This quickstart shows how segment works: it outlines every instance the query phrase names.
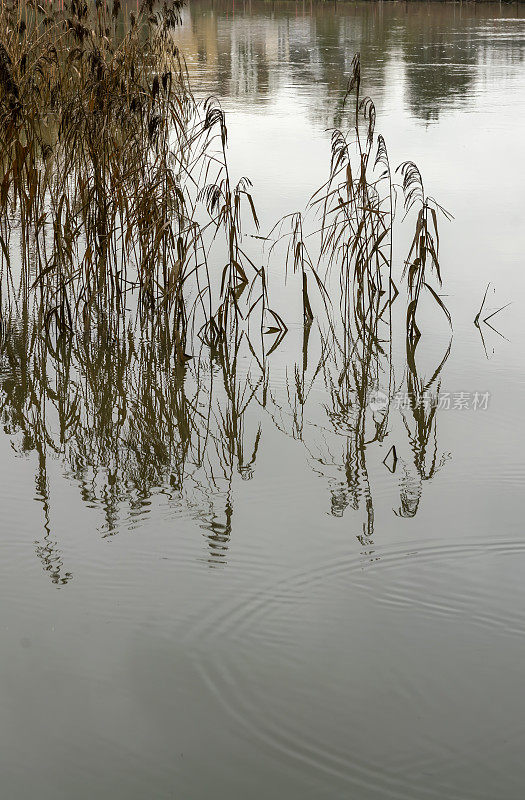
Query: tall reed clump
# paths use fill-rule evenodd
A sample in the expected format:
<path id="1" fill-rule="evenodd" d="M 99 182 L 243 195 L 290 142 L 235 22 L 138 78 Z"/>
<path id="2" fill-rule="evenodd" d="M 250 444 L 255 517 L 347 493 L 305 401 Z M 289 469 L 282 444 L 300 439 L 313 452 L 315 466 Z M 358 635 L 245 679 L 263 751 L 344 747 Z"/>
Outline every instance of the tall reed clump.
<path id="1" fill-rule="evenodd" d="M 406 214 L 417 206 L 417 214 L 412 241 L 402 274 L 407 280 L 408 293 L 406 323 L 407 338 L 415 348 L 420 334 L 415 318 L 422 288 L 429 292 L 451 322 L 449 313 L 431 282 L 430 272 L 434 271 L 438 285 L 442 285 L 439 258 L 438 212 L 451 217 L 435 200 L 425 194 L 421 173 L 414 162 L 408 161 L 399 166 L 403 183 L 398 188 L 391 166 L 385 139 L 375 133 L 376 109 L 372 98 L 362 95 L 360 55 L 356 53 L 342 106 L 349 109 L 350 121 L 348 129 L 338 128 L 332 132 L 331 160 L 328 180 L 313 194 L 305 214 L 313 216 L 318 225 L 306 221 L 304 214 L 291 215 L 292 225 L 290 230 L 287 263 L 293 258 L 294 271 L 302 272 L 303 298 L 303 314 L 306 325 L 313 319 L 312 298 L 306 288 L 309 274 L 320 289 L 324 307 L 334 307 L 334 295 L 339 302 L 341 323 L 349 330 L 351 348 L 372 337 L 379 349 L 381 340 L 389 340 L 389 318 L 392 304 L 400 292 L 394 278 L 394 253 L 393 242 L 397 189 L 404 193 Z M 283 222 L 274 228 L 278 240 L 283 236 Z M 334 275 L 338 285 L 334 292 Z"/>
<path id="2" fill-rule="evenodd" d="M 407 338 L 410 345 L 415 346 L 421 334 L 416 321 L 416 314 L 421 293 L 423 289 L 427 290 L 444 313 L 451 325 L 450 313 L 435 290 L 429 282 L 429 271 L 434 271 L 439 285 L 443 285 L 438 255 L 439 247 L 439 238 L 437 212 L 441 212 L 450 219 L 450 215 L 432 198 L 426 195 L 420 170 L 414 162 L 406 161 L 398 167 L 403 179 L 403 189 L 407 214 L 416 205 L 417 215 L 414 235 L 407 258 L 404 274 L 408 275 L 409 304 L 407 311 Z"/>
<path id="3" fill-rule="evenodd" d="M 253 265 L 242 267 L 240 216 L 241 200 L 246 200 L 258 222 L 246 179 L 231 187 L 226 161 L 226 129 L 222 110 L 213 102 L 201 113 L 191 94 L 185 66 L 172 34 L 180 18 L 181 0 L 170 0 L 157 10 L 152 0 L 144 0 L 137 15 L 124 13 L 117 0 L 111 6 L 97 1 L 93 7 L 78 0 L 44 7 L 31 0 L 4 0 L 0 10 L 0 225 L 2 298 L 14 302 L 36 290 L 43 325 L 56 324 L 61 332 L 105 314 L 118 329 L 129 289 L 137 289 L 138 305 L 146 316 L 161 316 L 173 326 L 175 355 L 181 364 L 186 356 L 188 330 L 197 328 L 205 339 L 216 343 L 239 312 L 237 300 L 240 288 L 252 280 L 261 283 L 263 300 L 266 304 L 263 274 Z M 228 263 L 219 279 L 209 269 L 210 249 L 220 241 Z M 223 141 L 217 158 L 215 139 Z"/>

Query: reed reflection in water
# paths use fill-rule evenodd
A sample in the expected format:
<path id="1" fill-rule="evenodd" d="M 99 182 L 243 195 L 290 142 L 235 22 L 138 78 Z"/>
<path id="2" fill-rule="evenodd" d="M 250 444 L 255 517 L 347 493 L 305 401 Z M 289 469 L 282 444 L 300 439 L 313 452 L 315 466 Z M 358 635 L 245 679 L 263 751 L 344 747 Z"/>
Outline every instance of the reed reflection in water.
<path id="1" fill-rule="evenodd" d="M 361 544 L 374 543 L 374 502 L 367 469 L 369 452 L 380 443 L 385 456 L 393 446 L 392 486 L 399 486 L 399 502 L 405 516 L 415 515 L 424 483 L 432 478 L 443 462 L 437 443 L 438 398 L 429 398 L 429 391 L 438 392 L 448 350 L 429 379 L 419 375 L 413 362 L 395 371 L 391 348 L 379 347 L 376 327 L 357 348 L 342 325 L 322 330 L 311 323 L 305 324 L 302 355 L 287 369 L 285 382 L 272 383 L 271 357 L 257 351 L 244 331 L 234 340 L 175 369 L 169 330 L 141 339 L 131 327 L 120 339 L 111 339 L 104 327 L 56 339 L 37 330 L 29 318 L 13 321 L 3 335 L 1 350 L 1 415 L 3 427 L 18 454 L 36 457 L 35 496 L 42 507 L 43 531 L 37 552 L 54 583 L 65 583 L 72 577 L 61 561 L 60 548 L 51 531 L 49 507 L 60 500 L 50 496 L 46 474 L 50 459 L 59 460 L 65 477 L 76 485 L 80 498 L 102 522 L 97 525 L 102 537 L 136 527 L 147 516 L 151 499 L 162 494 L 175 514 L 183 506 L 205 531 L 210 566 L 227 562 L 232 533 L 238 479 L 251 480 L 257 468 L 257 456 L 269 424 L 303 445 L 306 460 L 326 485 L 328 507 L 338 517 L 349 508 L 363 517 Z M 396 459 L 403 448 L 398 427 L 392 437 L 392 414 L 403 422 L 412 460 Z M 395 401 L 403 385 L 410 401 L 401 406 Z M 387 390 L 377 409 L 373 401 L 378 387 Z"/>

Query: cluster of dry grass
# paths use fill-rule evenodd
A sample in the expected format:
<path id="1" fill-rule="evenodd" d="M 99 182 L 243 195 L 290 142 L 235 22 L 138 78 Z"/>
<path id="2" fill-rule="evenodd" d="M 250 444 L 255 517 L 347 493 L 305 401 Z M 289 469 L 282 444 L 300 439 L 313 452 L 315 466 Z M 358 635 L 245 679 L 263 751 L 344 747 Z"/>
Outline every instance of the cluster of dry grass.
<path id="1" fill-rule="evenodd" d="M 247 179 L 231 186 L 226 156 L 226 129 L 223 112 L 213 100 L 200 109 L 192 97 L 183 60 L 171 34 L 180 14 L 179 0 L 156 7 L 145 1 L 137 14 L 124 12 L 116 0 L 111 9 L 105 4 L 65 3 L 61 6 L 3 0 L 0 9 L 0 223 L 2 305 L 13 309 L 23 299 L 34 297 L 43 326 L 56 325 L 61 333 L 105 317 L 118 331 L 128 294 L 132 292 L 142 313 L 172 327 L 176 361 L 184 361 L 189 331 L 197 331 L 210 345 L 218 344 L 239 315 L 238 298 L 248 283 L 259 287 L 261 319 L 268 313 L 264 273 L 249 262 L 241 247 L 241 207 L 245 204 L 257 222 Z"/>

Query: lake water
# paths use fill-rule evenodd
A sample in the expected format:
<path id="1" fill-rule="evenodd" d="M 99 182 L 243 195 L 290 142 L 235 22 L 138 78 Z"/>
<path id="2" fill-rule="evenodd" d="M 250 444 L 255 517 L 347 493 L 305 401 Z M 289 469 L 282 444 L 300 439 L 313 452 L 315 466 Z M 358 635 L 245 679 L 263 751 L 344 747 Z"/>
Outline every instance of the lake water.
<path id="1" fill-rule="evenodd" d="M 301 209 L 328 176 L 331 128 L 343 124 L 340 107 L 354 53 L 361 52 L 364 91 L 373 97 L 393 166 L 411 158 L 420 166 L 427 189 L 455 218 L 440 223 L 442 290 L 453 319 L 453 336 L 443 316 L 426 306 L 418 376 L 423 391 L 430 379 L 439 405 L 415 414 L 402 398 L 410 388 L 404 355 L 403 306 L 394 311 L 392 344 L 395 373 L 379 375 L 375 387 L 391 397 L 387 431 L 373 437 L 355 421 L 356 391 L 348 389 L 340 352 L 331 351 L 314 323 L 307 346 L 303 326 L 295 324 L 261 370 L 246 349 L 225 365 L 205 356 L 184 384 L 155 372 L 155 355 L 146 349 L 133 354 L 125 342 L 60 354 L 48 374 L 35 349 L 28 361 L 28 330 L 23 327 L 1 364 L 0 496 L 2 505 L 0 729 L 3 798 L 138 798 L 205 800 L 213 798 L 522 800 L 525 783 L 525 535 L 522 494 L 525 475 L 524 255 L 525 19 L 521 5 L 191 2 L 178 35 L 197 98 L 215 94 L 226 111 L 232 173 L 250 177 L 264 235 L 283 214 Z M 474 321 L 489 282 L 482 318 L 511 303 L 477 328 Z M 278 311 L 286 321 L 294 316 L 282 292 Z"/>

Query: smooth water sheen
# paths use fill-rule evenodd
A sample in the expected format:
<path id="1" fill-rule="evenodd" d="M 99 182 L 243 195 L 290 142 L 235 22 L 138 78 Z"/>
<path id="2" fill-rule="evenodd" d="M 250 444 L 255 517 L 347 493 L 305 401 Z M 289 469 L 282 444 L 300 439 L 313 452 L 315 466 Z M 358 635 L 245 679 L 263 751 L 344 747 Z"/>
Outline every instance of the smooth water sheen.
<path id="1" fill-rule="evenodd" d="M 392 409 L 388 438 L 352 451 L 351 421 L 335 411 L 326 373 L 318 371 L 305 402 L 298 401 L 317 364 L 303 361 L 303 332 L 295 326 L 271 357 L 267 384 L 260 388 L 248 357 L 239 364 L 237 391 L 229 395 L 221 366 L 206 367 L 219 392 L 212 416 L 214 465 L 179 484 L 146 434 L 117 446 L 127 459 L 116 476 L 99 467 L 101 442 L 110 450 L 115 413 L 109 403 L 103 430 L 85 429 L 84 446 L 35 448 L 36 412 L 23 417 L 16 402 L 33 375 L 2 361 L 0 465 L 2 516 L 0 709 L 2 796 L 10 800 L 218 798 L 522 800 L 525 786 L 525 535 L 521 493 L 525 477 L 524 266 L 523 182 L 525 174 L 525 21 L 522 7 L 514 5 L 193 2 L 185 11 L 179 37 L 197 97 L 216 94 L 226 111 L 233 174 L 250 176 L 264 233 L 285 213 L 301 209 L 329 172 L 330 128 L 345 123 L 340 104 L 354 51 L 361 51 L 364 88 L 377 102 L 377 128 L 387 141 L 392 164 L 413 158 L 422 170 L 427 190 L 456 217 L 440 227 L 444 293 L 455 324 L 451 349 L 440 373 L 441 390 L 469 395 L 468 407 L 439 408 L 427 433 L 405 411 Z M 428 332 L 419 346 L 430 372 L 442 361 L 450 336 L 444 321 L 429 308 Z M 479 330 L 473 324 L 488 282 L 487 314 L 513 301 Z M 64 412 L 49 402 L 47 423 L 57 437 Z M 382 461 L 393 443 L 399 459 L 393 474 Z M 487 407 L 473 409 L 473 393 L 489 394 Z M 87 369 L 78 380 L 79 397 L 90 388 Z M 393 347 L 403 351 L 402 327 L 398 326 Z"/>

